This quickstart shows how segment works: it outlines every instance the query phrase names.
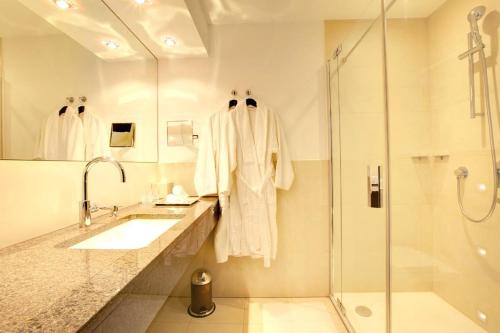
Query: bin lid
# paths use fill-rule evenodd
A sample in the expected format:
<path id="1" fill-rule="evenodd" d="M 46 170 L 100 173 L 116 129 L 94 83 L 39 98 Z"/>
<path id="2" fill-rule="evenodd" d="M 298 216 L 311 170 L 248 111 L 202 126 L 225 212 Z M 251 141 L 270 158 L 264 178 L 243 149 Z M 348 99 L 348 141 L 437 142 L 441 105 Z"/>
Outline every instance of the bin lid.
<path id="1" fill-rule="evenodd" d="M 192 274 L 191 283 L 195 285 L 205 285 L 211 282 L 212 278 L 209 272 L 203 269 L 198 269 Z"/>

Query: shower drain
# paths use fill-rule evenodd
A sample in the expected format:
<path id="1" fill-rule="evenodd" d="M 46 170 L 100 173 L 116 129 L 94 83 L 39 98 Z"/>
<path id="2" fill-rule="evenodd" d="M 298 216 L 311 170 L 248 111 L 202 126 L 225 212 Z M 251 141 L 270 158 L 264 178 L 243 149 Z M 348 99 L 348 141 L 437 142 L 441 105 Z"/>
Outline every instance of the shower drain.
<path id="1" fill-rule="evenodd" d="M 355 312 L 360 316 L 365 317 L 370 317 L 372 315 L 372 311 L 368 307 L 364 306 L 358 306 L 355 308 Z"/>

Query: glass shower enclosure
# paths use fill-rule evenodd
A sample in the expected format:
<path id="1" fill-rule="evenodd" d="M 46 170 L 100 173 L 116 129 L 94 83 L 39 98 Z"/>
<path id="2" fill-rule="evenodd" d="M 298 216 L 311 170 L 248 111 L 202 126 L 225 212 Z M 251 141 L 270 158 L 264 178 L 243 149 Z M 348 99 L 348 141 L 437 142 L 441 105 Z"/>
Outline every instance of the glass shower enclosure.
<path id="1" fill-rule="evenodd" d="M 359 333 L 399 333 L 428 332 L 451 333 L 500 332 L 500 209 L 496 209 L 498 176 L 496 155 L 500 146 L 500 75 L 499 64 L 500 2 L 496 0 L 363 1 L 358 14 L 352 18 L 325 22 L 331 126 L 332 224 L 332 261 L 331 298 L 350 330 Z"/>

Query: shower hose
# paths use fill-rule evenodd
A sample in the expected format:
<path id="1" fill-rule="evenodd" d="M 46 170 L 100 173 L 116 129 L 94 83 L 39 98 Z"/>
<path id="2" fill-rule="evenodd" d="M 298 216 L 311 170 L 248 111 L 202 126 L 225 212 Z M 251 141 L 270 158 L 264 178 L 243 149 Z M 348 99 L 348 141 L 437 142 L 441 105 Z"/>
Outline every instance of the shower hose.
<path id="1" fill-rule="evenodd" d="M 483 82 L 483 92 L 485 101 L 485 105 L 488 123 L 490 148 L 491 156 L 493 185 L 491 203 L 488 212 L 480 218 L 472 218 L 465 210 L 463 204 L 463 196 L 462 185 L 465 179 L 468 175 L 468 171 L 465 167 L 461 167 L 456 171 L 457 191 L 458 202 L 462 215 L 472 222 L 481 223 L 491 217 L 494 212 L 496 207 L 498 183 L 498 171 L 496 161 L 496 155 L 494 138 L 493 133 L 493 126 L 490 101 L 488 81 L 486 59 L 484 49 L 479 52 Z"/>

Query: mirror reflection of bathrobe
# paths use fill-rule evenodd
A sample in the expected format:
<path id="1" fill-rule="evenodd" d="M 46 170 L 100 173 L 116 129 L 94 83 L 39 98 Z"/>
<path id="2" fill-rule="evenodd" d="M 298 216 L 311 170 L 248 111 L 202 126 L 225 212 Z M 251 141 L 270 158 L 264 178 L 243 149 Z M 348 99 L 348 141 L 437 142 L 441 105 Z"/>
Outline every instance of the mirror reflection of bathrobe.
<path id="1" fill-rule="evenodd" d="M 55 112 L 48 117 L 41 131 L 39 141 L 35 150 L 35 159 L 50 160 L 90 160 L 96 157 L 103 156 L 110 156 L 109 141 L 108 131 L 104 123 L 96 116 L 88 110 L 80 114 L 76 110 L 71 107 L 67 107 L 66 111 L 62 114 Z"/>
<path id="2" fill-rule="evenodd" d="M 264 258 L 264 267 L 269 267 L 272 259 L 276 259 L 278 238 L 278 233 L 276 219 L 276 189 L 288 190 L 292 185 L 294 178 L 294 173 L 284 134 L 277 115 L 259 102 L 257 109 L 243 105 L 235 110 L 233 115 L 236 131 L 238 135 L 237 164 L 235 172 L 235 182 L 232 187 L 230 199 L 230 226 L 229 230 L 230 256 L 250 256 L 254 258 Z"/>
<path id="3" fill-rule="evenodd" d="M 83 135 L 83 129 L 81 122 L 73 108 L 67 107 L 66 111 L 59 116 L 59 112 L 53 112 L 47 119 L 44 125 L 42 126 L 38 143 L 35 149 L 35 159 L 50 160 L 72 160 L 79 155 L 79 145 L 80 139 Z"/>
<path id="4" fill-rule="evenodd" d="M 79 115 L 83 129 L 82 136 L 79 137 L 77 154 L 74 159 L 82 160 L 86 160 L 88 161 L 101 156 L 110 156 L 111 154 L 109 146 L 109 131 L 103 121 L 93 113 L 87 107 L 85 111 Z"/>

